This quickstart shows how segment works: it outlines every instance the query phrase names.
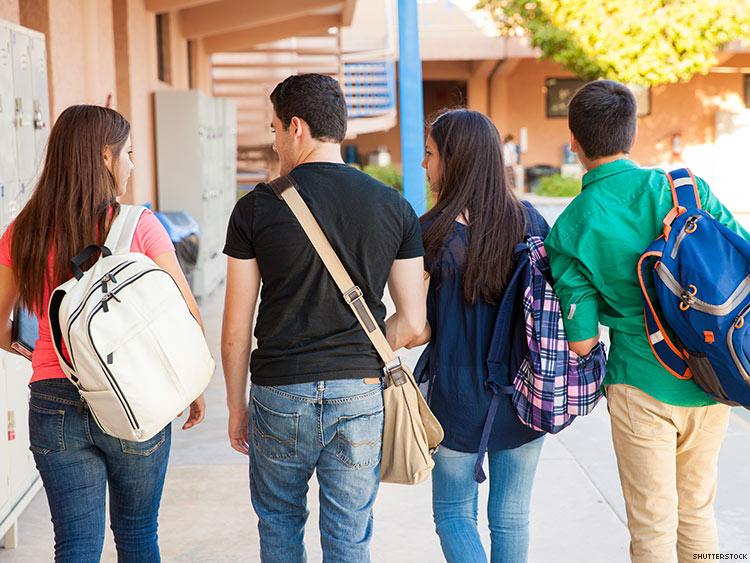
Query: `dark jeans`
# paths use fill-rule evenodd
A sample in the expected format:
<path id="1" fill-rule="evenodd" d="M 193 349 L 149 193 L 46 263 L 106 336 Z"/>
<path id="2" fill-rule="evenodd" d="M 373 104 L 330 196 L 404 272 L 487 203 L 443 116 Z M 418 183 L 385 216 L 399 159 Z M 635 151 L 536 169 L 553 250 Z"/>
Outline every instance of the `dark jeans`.
<path id="1" fill-rule="evenodd" d="M 99 562 L 101 556 L 105 530 L 105 499 L 109 488 L 111 525 L 120 562 L 160 562 L 157 533 L 158 512 L 167 466 L 171 441 L 171 426 L 167 427 L 150 440 L 140 443 L 121 440 L 104 434 L 97 425 L 75 387 L 65 379 L 39 381 L 31 384 L 29 419 L 31 450 L 42 479 L 50 508 L 55 535 L 55 561 L 75 563 Z"/>

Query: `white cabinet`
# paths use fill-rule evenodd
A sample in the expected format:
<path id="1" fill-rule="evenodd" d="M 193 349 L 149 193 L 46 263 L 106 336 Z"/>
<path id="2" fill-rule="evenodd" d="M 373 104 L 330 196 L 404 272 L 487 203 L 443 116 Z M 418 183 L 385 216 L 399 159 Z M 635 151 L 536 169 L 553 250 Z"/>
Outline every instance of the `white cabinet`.
<path id="1" fill-rule="evenodd" d="M 156 132 L 159 209 L 163 211 L 187 211 L 198 223 L 201 229 L 199 258 L 193 277 L 193 290 L 198 299 L 211 294 L 226 276 L 226 264 L 222 252 L 228 220 L 236 195 L 236 108 L 233 102 L 206 96 L 195 90 L 183 91 L 158 91 L 155 96 Z"/>
<path id="2" fill-rule="evenodd" d="M 13 221 L 30 197 L 42 165 L 49 129 L 49 112 L 45 39 L 44 35 L 0 20 L 0 234 Z M 31 376 L 31 364 L 23 358 L 0 351 L 0 541 L 6 548 L 15 546 L 17 540 L 16 523 L 20 514 L 41 486 L 29 447 L 28 414 L 28 382 Z"/>

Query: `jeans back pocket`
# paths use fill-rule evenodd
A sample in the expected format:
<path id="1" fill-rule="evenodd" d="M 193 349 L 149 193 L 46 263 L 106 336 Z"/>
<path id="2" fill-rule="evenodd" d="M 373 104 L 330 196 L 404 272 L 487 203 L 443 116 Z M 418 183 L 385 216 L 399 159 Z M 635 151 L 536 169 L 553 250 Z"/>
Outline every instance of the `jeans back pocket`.
<path id="1" fill-rule="evenodd" d="M 65 410 L 63 408 L 57 409 L 53 409 L 42 407 L 30 401 L 29 406 L 29 417 L 30 449 L 34 454 L 46 455 L 53 452 L 59 452 L 65 450 L 64 429 Z"/>
<path id="2" fill-rule="evenodd" d="M 171 427 L 169 426 L 163 429 L 150 439 L 143 442 L 141 442 L 119 439 L 121 450 L 124 454 L 141 456 L 145 457 L 149 456 L 160 448 L 166 441 L 168 436 L 168 432 L 171 433 Z"/>
<path id="3" fill-rule="evenodd" d="M 381 456 L 383 425 L 383 410 L 374 413 L 350 416 L 339 416 L 336 434 L 337 446 L 336 454 L 339 460 L 350 468 L 357 469 L 372 467 L 378 464 Z"/>
<path id="4" fill-rule="evenodd" d="M 253 395 L 251 416 L 253 440 L 255 446 L 262 455 L 269 459 L 290 459 L 296 457 L 297 441 L 297 435 L 300 415 L 296 413 L 280 413 L 266 407 Z"/>

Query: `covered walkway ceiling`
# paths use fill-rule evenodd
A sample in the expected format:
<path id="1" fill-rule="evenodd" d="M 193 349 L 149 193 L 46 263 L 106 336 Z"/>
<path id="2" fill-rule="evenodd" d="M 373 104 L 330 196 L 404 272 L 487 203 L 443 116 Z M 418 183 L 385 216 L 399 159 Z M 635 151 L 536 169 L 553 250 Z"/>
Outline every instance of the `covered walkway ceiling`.
<path id="1" fill-rule="evenodd" d="M 272 87 L 286 76 L 300 72 L 319 72 L 340 78 L 342 69 L 339 30 L 351 25 L 357 0 L 146 0 L 146 8 L 153 12 L 172 12 L 183 36 L 197 45 L 201 54 L 208 57 L 211 89 L 215 95 L 231 98 L 238 103 L 238 140 L 240 145 L 269 145 L 272 141 L 268 125 L 270 121 L 268 93 Z M 319 56 L 310 58 L 310 51 Z"/>
<path id="2" fill-rule="evenodd" d="M 178 19 L 183 35 L 189 39 L 201 39 L 207 53 L 250 50 L 255 45 L 301 35 L 321 35 L 330 28 L 350 25 L 357 0 L 146 0 L 147 9 L 154 12 L 162 12 L 179 10 Z"/>

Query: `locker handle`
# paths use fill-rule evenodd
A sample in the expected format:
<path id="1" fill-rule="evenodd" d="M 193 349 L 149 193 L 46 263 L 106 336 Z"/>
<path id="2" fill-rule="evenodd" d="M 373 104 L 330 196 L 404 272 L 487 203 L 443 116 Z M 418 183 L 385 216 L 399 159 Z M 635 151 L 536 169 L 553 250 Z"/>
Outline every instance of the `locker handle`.
<path id="1" fill-rule="evenodd" d="M 44 122 L 43 117 L 41 110 L 39 101 L 35 99 L 34 106 L 34 118 L 33 125 L 34 123 L 34 128 L 38 130 L 46 128 L 47 124 Z"/>
<path id="2" fill-rule="evenodd" d="M 16 114 L 15 123 L 17 128 L 23 128 L 24 124 L 23 102 L 22 98 L 15 98 L 15 104 Z"/>

